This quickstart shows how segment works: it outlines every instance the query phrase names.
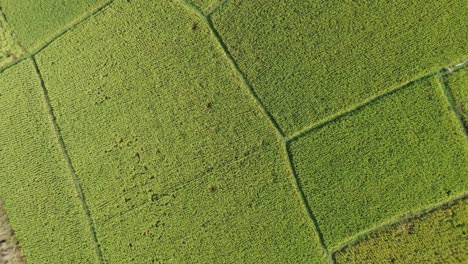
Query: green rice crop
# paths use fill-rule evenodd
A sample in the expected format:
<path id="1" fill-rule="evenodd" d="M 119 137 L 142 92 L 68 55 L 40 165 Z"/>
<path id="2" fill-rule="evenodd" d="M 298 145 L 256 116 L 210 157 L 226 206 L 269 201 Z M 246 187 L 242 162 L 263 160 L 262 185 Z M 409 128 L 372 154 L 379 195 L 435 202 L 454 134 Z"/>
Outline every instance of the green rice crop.
<path id="1" fill-rule="evenodd" d="M 28 263 L 92 263 L 97 261 L 89 228 L 73 183 L 72 177 L 63 156 L 52 126 L 42 92 L 39 79 L 35 72 L 33 65 L 30 61 L 24 61 L 0 74 L 0 129 L 0 169 L 1 173 L 0 188 L 0 196 L 8 213 L 9 220 L 17 238 L 20 243 L 22 252 L 27 258 Z"/>
<path id="2" fill-rule="evenodd" d="M 0 0 L 0 167 L 0 196 L 27 263 L 331 263 L 334 255 L 339 262 L 425 261 L 439 257 L 450 262 L 463 261 L 458 250 L 466 247 L 465 208 L 453 207 L 454 217 L 445 209 L 417 219 L 389 226 L 405 217 L 459 197 L 468 191 L 468 141 L 463 126 L 467 121 L 467 73 L 460 62 L 466 61 L 468 5 L 462 0 L 392 1 L 381 0 L 343 1 L 141 0 Z M 447 244 L 453 253 L 438 245 Z M 432 246 L 430 240 L 443 236 Z M 424 254 L 415 254 L 413 250 L 425 250 Z M 447 224 L 456 223 L 451 230 Z"/>
<path id="3" fill-rule="evenodd" d="M 260 98 L 288 136 L 339 112 L 352 108 L 369 98 L 452 64 L 466 57 L 468 29 L 465 22 L 468 15 L 467 2 L 462 0 L 391 1 L 377 0 L 353 1 L 349 0 L 309 1 L 281 0 L 276 1 L 262 0 L 251 1 L 231 0 L 212 16 L 213 23 L 228 49 Z"/>
<path id="4" fill-rule="evenodd" d="M 468 256 L 465 251 L 468 247 L 468 200 L 464 199 L 449 207 L 444 207 L 427 215 L 414 219 L 410 219 L 400 224 L 390 226 L 382 231 L 372 234 L 366 239 L 354 245 L 348 247 L 336 254 L 336 263 L 357 263 L 361 264 L 388 263 L 468 263 Z"/>
<path id="5" fill-rule="evenodd" d="M 332 248 L 360 233 L 392 218 L 444 200 L 464 192 L 468 187 L 468 143 L 463 135 L 463 131 L 453 112 L 449 109 L 448 102 L 436 77 L 429 77 L 414 83 L 330 123 L 291 143 L 291 150 L 298 174 L 307 199 L 313 209 L 327 245 Z"/>
<path id="6" fill-rule="evenodd" d="M 299 263 L 324 261 L 324 256 L 317 237 L 296 192 L 282 140 L 262 114 L 251 95 L 229 63 L 204 20 L 175 1 L 140 1 L 116 2 L 97 16 L 93 17 L 53 43 L 36 56 L 66 145 L 81 183 L 96 225 L 97 235 L 105 260 L 110 263 L 150 263 L 154 262 L 195 263 Z"/>

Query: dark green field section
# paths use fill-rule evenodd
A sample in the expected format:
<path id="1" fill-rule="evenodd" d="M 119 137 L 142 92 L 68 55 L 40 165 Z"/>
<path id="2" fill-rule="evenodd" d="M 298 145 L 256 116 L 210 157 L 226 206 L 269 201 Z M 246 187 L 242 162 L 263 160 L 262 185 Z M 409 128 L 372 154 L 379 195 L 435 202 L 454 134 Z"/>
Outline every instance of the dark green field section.
<path id="1" fill-rule="evenodd" d="M 40 82 L 30 61 L 24 61 L 0 74 L 0 129 L 0 173 L 2 177 L 0 181 L 0 196 L 4 203 L 11 225 L 20 244 L 23 255 L 27 258 L 28 263 L 93 263 L 97 260 L 91 233 L 88 225 L 69 170 L 63 156 L 52 126 L 41 89 Z"/>
<path id="2" fill-rule="evenodd" d="M 460 116 L 462 122 L 464 126 L 467 133 L 468 133 L 468 67 L 464 67 L 447 76 L 445 79 L 446 84 L 449 90 L 452 94 L 454 101 L 456 110 Z"/>
<path id="3" fill-rule="evenodd" d="M 61 132 L 96 224 L 97 235 L 105 260 L 112 263 L 325 263 L 324 254 L 295 188 L 282 140 L 262 113 L 223 53 L 204 20 L 177 2 L 132 0 L 116 2 L 59 39 L 39 54 L 37 60 L 54 109 Z"/>
<path id="4" fill-rule="evenodd" d="M 58 34 L 62 33 L 66 28 L 76 20 L 81 18 L 93 10 L 109 1 L 107 0 L 16 0 L 1 0 L 0 7 L 8 20 L 11 28 L 16 34 L 17 39 L 22 46 L 28 50 L 31 51 L 43 45 L 52 38 Z"/>
<path id="5" fill-rule="evenodd" d="M 213 23 L 228 49 L 260 98 L 288 136 L 326 118 L 358 105 L 367 99 L 435 71 L 447 65 L 455 64 L 466 57 L 468 29 L 465 22 L 468 15 L 468 3 L 462 0 L 392 1 L 383 0 L 351 1 L 336 0 L 326 1 L 263 0 L 253 1 L 230 0 L 212 15 Z"/>
<path id="6" fill-rule="evenodd" d="M 399 263 L 403 264 L 410 263 L 468 263 L 468 257 L 466 250 L 468 247 L 468 201 L 465 199 L 449 207 L 445 207 L 422 217 L 408 220 L 401 224 L 391 226 L 380 232 L 372 234 L 366 239 L 356 244 L 351 246 L 336 254 L 336 263 L 343 263 L 369 264 L 380 263 Z"/>
<path id="7" fill-rule="evenodd" d="M 468 188 L 468 145 L 461 126 L 451 110 L 437 77 L 429 77 L 416 82 L 347 115 L 331 122 L 290 144 L 291 150 L 298 175 L 307 199 L 314 213 L 327 245 L 332 248 L 350 239 L 355 235 L 408 212 L 417 210 L 460 194 Z"/>
<path id="8" fill-rule="evenodd" d="M 10 63 L 20 56 L 23 51 L 17 44 L 17 42 L 14 37 L 13 33 L 12 33 L 3 13 L 0 7 L 0 68 L 8 63 Z"/>

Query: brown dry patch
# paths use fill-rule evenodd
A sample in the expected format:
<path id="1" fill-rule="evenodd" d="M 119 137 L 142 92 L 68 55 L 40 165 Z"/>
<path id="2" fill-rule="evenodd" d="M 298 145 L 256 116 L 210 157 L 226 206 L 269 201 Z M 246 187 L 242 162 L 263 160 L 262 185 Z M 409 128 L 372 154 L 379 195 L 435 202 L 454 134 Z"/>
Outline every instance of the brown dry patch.
<path id="1" fill-rule="evenodd" d="M 1 201 L 0 202 L 0 264 L 22 264 L 26 263 L 24 259 L 21 255 L 19 246 L 14 236 L 14 232 L 10 226 L 6 212 Z"/>

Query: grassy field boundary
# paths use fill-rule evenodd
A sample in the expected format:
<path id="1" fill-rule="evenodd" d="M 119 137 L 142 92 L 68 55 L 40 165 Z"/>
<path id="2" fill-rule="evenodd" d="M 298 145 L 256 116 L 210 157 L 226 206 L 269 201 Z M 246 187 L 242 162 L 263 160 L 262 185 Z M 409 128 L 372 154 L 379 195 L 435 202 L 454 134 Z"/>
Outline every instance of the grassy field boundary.
<path id="1" fill-rule="evenodd" d="M 462 193 L 462 194 L 455 196 L 450 199 L 432 205 L 421 209 L 410 212 L 390 220 L 385 223 L 359 233 L 358 234 L 337 246 L 331 249 L 332 257 L 335 262 L 335 255 L 340 251 L 346 248 L 354 245 L 366 239 L 371 235 L 379 232 L 385 229 L 390 227 L 395 226 L 408 221 L 431 213 L 436 211 L 442 208 L 448 207 L 456 202 L 464 199 L 468 199 L 468 193 Z"/>
<path id="2" fill-rule="evenodd" d="M 219 33 L 214 26 L 210 16 L 213 13 L 227 1 L 227 0 L 220 1 L 215 7 L 205 15 L 202 11 L 192 4 L 184 0 L 179 0 L 179 2 L 187 8 L 205 19 L 213 36 L 219 44 L 224 54 L 234 70 L 237 74 L 253 99 L 254 99 L 257 106 L 262 113 L 269 121 L 277 134 L 283 141 L 284 152 L 289 165 L 289 169 L 293 177 L 294 187 L 295 188 L 302 205 L 315 233 L 318 238 L 322 249 L 329 263 L 334 264 L 335 262 L 332 256 L 326 246 L 323 237 L 312 210 L 306 199 L 303 191 L 292 160 L 292 156 L 290 153 L 288 141 L 285 134 L 271 113 L 266 108 L 264 104 L 254 90 L 243 72 L 241 71 L 239 66 L 228 49 Z"/>
<path id="3" fill-rule="evenodd" d="M 103 255 L 98 240 L 94 221 L 89 208 L 80 182 L 70 158 L 68 151 L 62 136 L 60 128 L 57 122 L 55 114 L 51 104 L 48 91 L 46 87 L 40 70 L 34 56 L 31 56 L 31 60 L 42 87 L 43 99 L 47 109 L 50 121 L 56 135 L 55 135 L 60 146 L 62 153 L 72 177 L 73 182 L 78 195 L 89 225 L 91 234 L 95 245 L 95 250 L 98 257 L 101 263 L 105 263 Z"/>
<path id="4" fill-rule="evenodd" d="M 220 35 L 215 28 L 210 18 L 208 16 L 206 19 L 212 33 L 215 37 L 223 50 L 226 56 L 230 62 L 233 68 L 239 76 L 242 81 L 244 85 L 255 100 L 256 103 L 264 115 L 270 122 L 280 137 L 284 139 L 286 138 L 283 131 L 273 116 L 266 108 L 264 104 L 252 87 L 250 83 L 243 72 L 240 70 L 239 66 L 232 56 L 228 50 L 226 45 L 222 39 Z"/>
<path id="5" fill-rule="evenodd" d="M 225 4 L 228 0 L 220 0 L 204 13 L 205 16 L 208 17 L 209 17 Z"/>
<path id="6" fill-rule="evenodd" d="M 93 10 L 87 14 L 69 24 L 65 29 L 49 39 L 46 43 L 30 51 L 23 48 L 27 53 L 23 54 L 17 59 L 11 62 L 7 63 L 2 67 L 0 67 L 0 74 L 7 69 L 14 66 L 24 60 L 29 59 L 48 47 L 51 44 L 64 35 L 78 26 L 92 17 L 100 13 L 114 2 L 114 0 L 109 0 L 105 4 Z M 21 43 L 16 43 L 21 47 Z"/>
<path id="7" fill-rule="evenodd" d="M 307 200 L 301 184 L 300 179 L 295 168 L 293 160 L 293 156 L 291 152 L 289 142 L 285 142 L 285 146 L 288 160 L 289 166 L 291 173 L 294 177 L 295 184 L 296 190 L 300 197 L 301 201 L 308 216 L 312 224 L 312 226 L 318 237 L 322 248 L 326 256 L 329 263 L 334 264 L 335 262 L 333 256 L 326 246 L 324 237 L 317 220 Z"/>

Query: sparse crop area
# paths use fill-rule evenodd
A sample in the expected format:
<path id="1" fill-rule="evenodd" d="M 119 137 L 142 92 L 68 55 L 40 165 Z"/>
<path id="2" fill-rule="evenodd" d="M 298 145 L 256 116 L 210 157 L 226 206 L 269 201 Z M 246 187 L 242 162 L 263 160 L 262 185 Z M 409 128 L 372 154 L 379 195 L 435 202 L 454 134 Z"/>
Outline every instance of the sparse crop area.
<path id="1" fill-rule="evenodd" d="M 6 21 L 5 16 L 0 8 L 0 68 L 16 60 L 22 54 L 22 50 L 16 42 L 12 33 Z"/>
<path id="2" fill-rule="evenodd" d="M 20 253 L 18 242 L 15 237 L 8 220 L 7 214 L 4 208 L 1 199 L 0 201 L 0 264 L 12 264 L 10 263 L 17 264 L 24 263 L 24 260 Z"/>
<path id="3" fill-rule="evenodd" d="M 405 1 L 181 0 L 71 0 L 0 0 L 0 230 L 0 264 L 48 263 L 303 263 L 321 264 L 352 263 L 465 263 L 467 245 L 468 138 L 466 129 L 468 120 L 467 29 L 468 5 L 463 1 Z"/>
<path id="4" fill-rule="evenodd" d="M 466 250 L 468 247 L 468 201 L 464 199 L 453 204 L 447 205 L 429 214 L 414 218 L 406 219 L 401 223 L 390 226 L 379 232 L 372 234 L 367 238 L 361 242 L 346 248 L 336 256 L 337 263 L 356 263 L 363 264 L 367 263 L 371 264 L 378 263 L 468 263 L 468 257 Z"/>

